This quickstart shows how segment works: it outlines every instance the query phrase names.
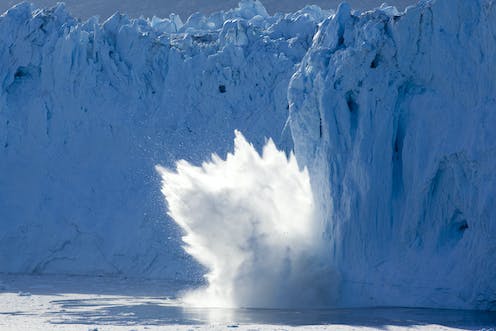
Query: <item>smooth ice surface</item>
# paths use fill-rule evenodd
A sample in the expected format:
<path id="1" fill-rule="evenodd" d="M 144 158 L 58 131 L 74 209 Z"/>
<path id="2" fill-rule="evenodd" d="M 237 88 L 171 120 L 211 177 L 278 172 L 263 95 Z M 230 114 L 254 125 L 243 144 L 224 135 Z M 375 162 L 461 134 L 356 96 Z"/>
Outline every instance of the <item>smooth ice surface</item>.
<path id="1" fill-rule="evenodd" d="M 267 142 L 261 155 L 237 130 L 233 151 L 224 160 L 214 154 L 211 160 L 198 167 L 179 160 L 174 171 L 157 166 L 163 180 L 162 191 L 167 201 L 170 216 L 186 233 L 184 240 L 187 252 L 208 269 L 207 279 L 208 287 L 186 294 L 184 300 L 191 305 L 207 307 L 315 307 L 330 306 L 332 302 L 331 291 L 333 284 L 332 273 L 326 268 L 329 258 L 327 244 L 323 239 L 323 223 L 314 202 L 307 169 L 299 169 L 293 154 L 288 159 L 284 151 L 278 151 L 271 139 Z"/>

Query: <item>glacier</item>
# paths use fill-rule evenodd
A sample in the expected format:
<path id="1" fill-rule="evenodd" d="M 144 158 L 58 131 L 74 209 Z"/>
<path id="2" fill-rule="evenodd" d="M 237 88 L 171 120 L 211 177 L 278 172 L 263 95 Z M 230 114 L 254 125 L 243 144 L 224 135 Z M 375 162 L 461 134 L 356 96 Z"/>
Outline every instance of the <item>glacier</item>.
<path id="1" fill-rule="evenodd" d="M 165 1 L 159 0 L 143 0 L 139 1 L 131 0 L 65 0 L 64 2 L 71 13 L 79 18 L 86 19 L 98 14 L 101 18 L 106 18 L 118 11 L 126 14 L 132 17 L 151 17 L 155 16 L 162 17 L 168 17 L 170 13 L 174 13 L 186 18 L 196 12 L 200 12 L 204 14 L 208 14 L 236 7 L 238 0 L 221 0 L 215 1 L 193 0 L 169 0 Z M 264 0 L 263 4 L 269 13 L 282 12 L 286 13 L 296 11 L 306 5 L 309 1 L 303 0 Z M 349 0 L 348 3 L 358 9 L 369 9 L 380 5 L 384 2 L 380 0 Z M 309 3 L 320 6 L 322 8 L 336 8 L 340 1 L 338 0 L 314 0 Z M 48 7 L 53 6 L 60 1 L 54 0 L 30 0 L 36 7 Z M 388 3 L 402 9 L 409 5 L 415 4 L 416 0 L 390 0 Z M 4 0 L 0 2 L 0 12 L 4 12 L 20 1 L 12 0 Z"/>
<path id="2" fill-rule="evenodd" d="M 0 246 L 0 269 L 5 272 L 99 274 L 112 274 L 141 277 L 190 278 L 199 270 L 183 252 L 178 229 L 169 224 L 160 192 L 160 180 L 154 170 L 155 164 L 171 165 L 175 160 L 183 158 L 198 163 L 213 152 L 221 155 L 231 149 L 234 128 L 242 130 L 249 140 L 260 147 L 269 136 L 288 151 L 292 148 L 290 130 L 285 130 L 287 119 L 287 85 L 296 65 L 305 54 L 320 21 L 330 13 L 311 6 L 292 14 L 270 16 L 259 2 L 244 1 L 239 8 L 209 16 L 193 15 L 184 24 L 176 14 L 166 19 L 131 19 L 117 13 L 101 24 L 95 18 L 81 22 L 70 16 L 62 4 L 50 9 L 37 10 L 27 4 L 17 5 L 1 16 L 0 68 L 0 142 L 0 212 L 2 223 Z"/>
<path id="3" fill-rule="evenodd" d="M 185 23 L 175 14 L 168 18 L 132 19 L 117 13 L 101 24 L 96 18 L 80 22 L 61 4 L 41 11 L 26 3 L 15 6 L 0 17 L 0 211 L 0 271 L 16 273 L 101 274 L 174 279 L 200 279 L 205 271 L 182 250 L 181 229 L 170 220 L 161 193 L 161 180 L 153 168 L 159 163 L 170 169 L 180 158 L 197 166 L 214 152 L 223 158 L 233 149 L 233 131 L 240 130 L 259 152 L 269 136 L 280 150 L 294 153 L 300 167 L 306 167 L 328 249 L 325 262 L 339 281 L 334 285 L 335 306 L 408 306 L 496 310 L 496 206 L 495 103 L 496 2 L 489 0 L 425 0 L 402 11 L 386 5 L 371 11 L 353 11 L 347 3 L 330 12 L 310 5 L 295 13 L 269 15 L 259 1 L 242 1 L 238 8 L 206 16 L 194 13 Z"/>
<path id="4" fill-rule="evenodd" d="M 492 56 L 496 51 L 496 3 L 492 1 L 438 1 L 421 2 L 402 13 L 387 7 L 357 16 L 343 3 L 335 15 L 322 23 L 309 50 L 289 85 L 290 121 L 298 160 L 309 167 L 314 193 L 326 214 L 326 233 L 331 243 L 331 263 L 342 275 L 341 291 L 344 305 L 455 307 L 463 308 L 496 309 L 496 135 L 493 128 L 496 123 L 496 67 Z"/>

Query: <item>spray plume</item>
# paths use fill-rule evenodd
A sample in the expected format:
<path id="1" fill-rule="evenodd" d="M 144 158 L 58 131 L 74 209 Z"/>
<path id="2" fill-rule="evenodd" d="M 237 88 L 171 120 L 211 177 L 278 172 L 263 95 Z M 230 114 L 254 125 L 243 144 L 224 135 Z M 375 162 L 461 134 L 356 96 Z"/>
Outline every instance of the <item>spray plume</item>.
<path id="1" fill-rule="evenodd" d="M 185 250 L 210 271 L 206 274 L 207 286 L 184 294 L 183 299 L 187 305 L 205 307 L 257 307 L 272 308 L 295 307 L 321 307 L 330 304 L 331 280 L 323 235 L 323 226 L 317 215 L 307 169 L 300 170 L 292 153 L 288 159 L 283 151 L 278 151 L 273 141 L 269 139 L 261 156 L 239 131 L 235 131 L 234 152 L 222 160 L 217 154 L 198 168 L 183 160 L 178 162 L 176 172 L 157 166 L 163 182 L 162 190 L 168 205 L 170 217 L 184 230 Z"/>

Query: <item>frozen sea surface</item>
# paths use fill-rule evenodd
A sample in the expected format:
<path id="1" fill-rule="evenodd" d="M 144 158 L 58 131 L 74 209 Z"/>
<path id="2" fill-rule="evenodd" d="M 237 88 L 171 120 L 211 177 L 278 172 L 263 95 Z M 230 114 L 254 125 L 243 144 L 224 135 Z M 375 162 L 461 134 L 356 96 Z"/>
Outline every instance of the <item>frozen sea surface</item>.
<path id="1" fill-rule="evenodd" d="M 2 274 L 0 278 L 0 330 L 168 330 L 172 329 L 183 330 L 201 329 L 278 330 L 308 329 L 315 330 L 366 330 L 370 329 L 399 330 L 413 329 L 418 330 L 493 330 L 496 326 L 496 313 L 452 310 L 393 308 L 315 310 L 226 309 L 202 309 L 185 307 L 176 299 L 176 295 L 182 290 L 199 284 L 168 281 L 132 280 L 119 278 L 70 276 L 23 276 Z"/>

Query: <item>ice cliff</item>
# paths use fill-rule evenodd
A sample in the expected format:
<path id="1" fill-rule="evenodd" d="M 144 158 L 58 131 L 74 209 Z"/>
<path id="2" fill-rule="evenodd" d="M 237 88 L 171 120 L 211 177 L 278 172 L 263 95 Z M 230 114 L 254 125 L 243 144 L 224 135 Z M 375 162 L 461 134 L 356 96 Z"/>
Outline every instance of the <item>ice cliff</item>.
<path id="1" fill-rule="evenodd" d="M 496 1 L 424 1 L 402 13 L 387 7 L 360 15 L 353 15 L 347 5 L 341 5 L 336 14 L 322 23 L 311 47 L 291 81 L 289 89 L 291 127 L 295 143 L 295 151 L 300 163 L 309 166 L 314 192 L 326 214 L 327 235 L 331 243 L 332 264 L 342 275 L 341 291 L 344 305 L 390 305 L 496 309 L 496 81 Z"/>
<path id="2" fill-rule="evenodd" d="M 117 13 L 102 24 L 93 19 L 82 23 L 70 16 L 63 5 L 37 11 L 27 4 L 17 5 L 0 17 L 0 218 L 0 270 L 10 272 L 101 274 L 174 278 L 190 278 L 195 265 L 190 263 L 182 251 L 179 232 L 167 218 L 160 190 L 160 179 L 153 168 L 157 164 L 169 165 L 181 158 L 197 163 L 214 151 L 222 155 L 232 148 L 234 129 L 239 129 L 260 148 L 269 136 L 288 150 L 292 147 L 290 131 L 284 129 L 287 121 L 287 88 L 289 80 L 310 45 L 318 23 L 330 13 L 312 6 L 288 15 L 269 16 L 259 2 L 243 1 L 239 8 L 207 17 L 195 14 L 184 23 L 174 14 L 169 19 L 131 20 Z"/>
<path id="3" fill-rule="evenodd" d="M 423 1 L 403 12 L 387 6 L 368 12 L 354 12 L 344 3 L 334 14 L 311 6 L 292 14 L 270 16 L 259 2 L 243 1 L 237 9 L 205 17 L 196 13 L 183 23 L 179 17 L 131 20 L 117 13 L 102 24 L 94 19 L 84 22 L 72 18 L 62 5 L 40 11 L 22 3 L 0 16 L 0 271 L 86 274 L 103 273 L 151 277 L 198 278 L 198 268 L 182 253 L 179 230 L 166 218 L 155 164 L 169 166 L 181 158 L 197 164 L 213 152 L 223 155 L 232 149 L 233 129 L 239 129 L 259 150 L 267 137 L 272 137 L 276 145 L 287 151 L 293 148 L 300 165 L 308 167 L 314 198 L 318 204 L 330 250 L 329 265 L 340 280 L 337 288 L 340 306 L 388 305 L 496 309 L 496 112 L 496 4 L 493 0 Z"/>

